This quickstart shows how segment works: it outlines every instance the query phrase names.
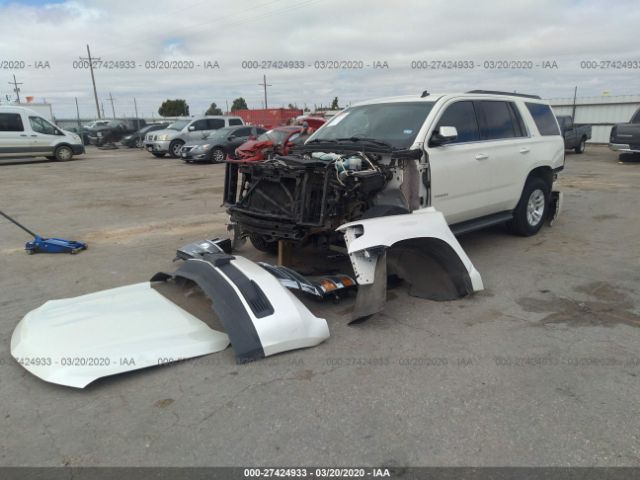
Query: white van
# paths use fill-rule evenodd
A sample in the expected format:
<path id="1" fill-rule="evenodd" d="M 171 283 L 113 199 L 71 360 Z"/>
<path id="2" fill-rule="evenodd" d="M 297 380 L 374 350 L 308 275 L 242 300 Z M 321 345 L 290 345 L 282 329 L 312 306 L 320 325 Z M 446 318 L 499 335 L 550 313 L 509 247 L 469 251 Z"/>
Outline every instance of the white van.
<path id="1" fill-rule="evenodd" d="M 25 107 L 15 106 L 0 106 L 0 157 L 13 156 L 44 156 L 48 159 L 62 161 L 70 160 L 73 156 L 85 153 L 85 149 L 81 137 L 71 132 L 65 131 L 54 125 L 34 111 Z"/>

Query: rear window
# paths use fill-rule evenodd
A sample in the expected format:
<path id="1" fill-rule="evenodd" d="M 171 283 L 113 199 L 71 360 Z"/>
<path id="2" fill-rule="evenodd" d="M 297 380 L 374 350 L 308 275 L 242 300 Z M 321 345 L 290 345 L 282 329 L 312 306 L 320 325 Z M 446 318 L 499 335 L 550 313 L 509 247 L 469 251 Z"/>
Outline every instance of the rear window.
<path id="1" fill-rule="evenodd" d="M 225 127 L 225 123 L 224 119 L 207 119 L 208 129 L 211 130 L 216 130 Z"/>
<path id="2" fill-rule="evenodd" d="M 233 118 L 231 119 L 229 119 L 229 125 L 232 126 L 242 125 L 243 124 L 241 119 Z"/>
<path id="3" fill-rule="evenodd" d="M 495 101 L 480 101 L 484 120 L 482 131 L 482 139 L 487 140 L 520 137 L 525 135 L 524 129 L 519 114 L 511 102 Z"/>
<path id="4" fill-rule="evenodd" d="M 549 105 L 534 103 L 526 103 L 527 108 L 532 116 L 537 127 L 541 135 L 545 136 L 560 135 L 557 123 Z"/>
<path id="5" fill-rule="evenodd" d="M 24 131 L 22 120 L 20 114 L 12 113 L 0 113 L 0 131 L 6 131 L 13 132 Z"/>

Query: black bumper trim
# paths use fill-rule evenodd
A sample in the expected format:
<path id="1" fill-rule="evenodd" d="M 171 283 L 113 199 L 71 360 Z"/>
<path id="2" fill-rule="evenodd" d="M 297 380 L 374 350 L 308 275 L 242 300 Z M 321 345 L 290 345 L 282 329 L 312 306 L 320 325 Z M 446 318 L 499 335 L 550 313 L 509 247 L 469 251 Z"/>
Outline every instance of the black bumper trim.
<path id="1" fill-rule="evenodd" d="M 172 274 L 160 272 L 153 276 L 150 281 L 165 281 L 178 278 L 190 280 L 196 283 L 210 299 L 212 303 L 212 308 L 224 326 L 239 364 L 265 357 L 264 350 L 252 320 L 238 294 L 225 278 L 217 271 L 213 263 L 220 263 L 222 267 L 226 265 L 235 268 L 229 263 L 230 257 L 224 254 L 208 254 L 204 256 L 204 260 L 194 259 L 187 260 Z M 253 307 L 252 303 L 246 296 L 251 293 L 242 290 L 245 286 L 236 284 L 249 304 Z M 240 270 L 236 271 L 249 282 L 253 283 Z M 273 314 L 273 307 L 269 304 Z M 234 282 L 234 278 L 228 277 Z"/>

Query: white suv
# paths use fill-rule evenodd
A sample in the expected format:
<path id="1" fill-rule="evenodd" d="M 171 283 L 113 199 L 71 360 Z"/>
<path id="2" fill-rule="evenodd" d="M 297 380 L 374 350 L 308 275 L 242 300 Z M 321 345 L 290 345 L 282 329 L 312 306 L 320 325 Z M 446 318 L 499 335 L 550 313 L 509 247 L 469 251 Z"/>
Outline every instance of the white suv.
<path id="1" fill-rule="evenodd" d="M 165 129 L 148 133 L 145 138 L 145 148 L 156 157 L 164 157 L 168 152 L 173 158 L 178 158 L 183 145 L 189 141 L 196 141 L 205 139 L 212 133 L 218 129 L 233 126 L 245 125 L 242 118 L 233 116 L 206 116 L 174 121 Z"/>
<path id="2" fill-rule="evenodd" d="M 225 201 L 236 235 L 250 238 L 256 248 L 274 252 L 277 239 L 305 243 L 313 237 L 335 238 L 338 227 L 355 220 L 418 212 L 428 208 L 440 212 L 455 235 L 506 221 L 515 233 L 526 236 L 535 234 L 560 205 L 560 193 L 552 191 L 556 175 L 564 166 L 564 145 L 557 121 L 549 105 L 537 96 L 476 90 L 457 94 L 427 94 L 380 99 L 356 104 L 337 114 L 291 154 L 276 160 L 228 167 Z"/>

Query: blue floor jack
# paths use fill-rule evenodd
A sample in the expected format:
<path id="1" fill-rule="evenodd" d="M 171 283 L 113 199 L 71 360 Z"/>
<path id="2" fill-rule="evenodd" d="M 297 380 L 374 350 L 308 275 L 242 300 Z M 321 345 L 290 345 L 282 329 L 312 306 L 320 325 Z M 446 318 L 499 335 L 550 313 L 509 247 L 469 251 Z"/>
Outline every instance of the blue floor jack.
<path id="1" fill-rule="evenodd" d="M 34 237 L 34 241 L 30 241 L 25 244 L 25 250 L 30 254 L 39 252 L 46 253 L 68 253 L 75 254 L 83 250 L 87 249 L 87 244 L 82 242 L 57 238 L 44 238 L 30 230 L 0 210 L 0 214 L 8 220 L 20 228 Z"/>

